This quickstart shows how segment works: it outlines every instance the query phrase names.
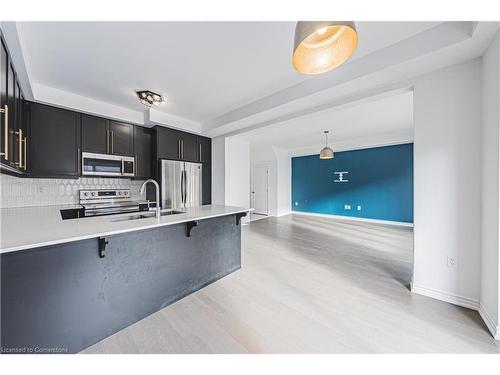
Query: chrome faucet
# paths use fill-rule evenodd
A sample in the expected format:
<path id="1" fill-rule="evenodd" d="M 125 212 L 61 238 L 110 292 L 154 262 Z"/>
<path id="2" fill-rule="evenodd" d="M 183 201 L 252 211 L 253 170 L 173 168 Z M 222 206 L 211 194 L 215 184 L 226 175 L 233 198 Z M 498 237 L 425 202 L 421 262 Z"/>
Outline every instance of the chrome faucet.
<path id="1" fill-rule="evenodd" d="M 153 183 L 155 187 L 156 199 L 156 218 L 160 220 L 161 214 L 160 202 L 159 193 L 159 187 L 158 183 L 154 180 L 153 179 L 152 179 L 145 180 L 140 189 L 140 193 L 141 195 L 144 193 L 145 187 L 148 183 Z M 149 202 L 148 205 L 149 207 Z"/>

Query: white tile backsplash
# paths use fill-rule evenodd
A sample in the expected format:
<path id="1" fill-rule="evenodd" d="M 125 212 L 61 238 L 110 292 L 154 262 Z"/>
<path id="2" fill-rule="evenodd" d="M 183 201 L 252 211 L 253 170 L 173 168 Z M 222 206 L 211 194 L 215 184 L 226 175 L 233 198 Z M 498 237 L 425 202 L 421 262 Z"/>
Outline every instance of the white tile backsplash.
<path id="1" fill-rule="evenodd" d="M 108 188 L 121 189 L 130 189 L 132 197 L 134 200 L 145 199 L 145 195 L 141 196 L 139 193 L 140 187 L 143 181 L 118 178 L 88 178 L 84 177 L 77 179 L 59 179 L 21 178 L 3 174 L 0 174 L 0 208 L 38 206 L 68 204 L 74 204 L 78 203 L 78 190 L 83 189 L 104 189 Z"/>

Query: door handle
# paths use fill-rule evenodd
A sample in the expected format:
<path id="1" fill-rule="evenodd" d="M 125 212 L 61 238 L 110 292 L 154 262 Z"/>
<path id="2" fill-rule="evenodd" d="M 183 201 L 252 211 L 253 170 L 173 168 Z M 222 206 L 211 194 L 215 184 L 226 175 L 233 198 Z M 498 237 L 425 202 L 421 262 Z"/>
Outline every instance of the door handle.
<path id="1" fill-rule="evenodd" d="M 114 133 L 113 131 L 109 132 L 111 133 L 111 152 L 113 155 L 114 151 Z"/>
<path id="2" fill-rule="evenodd" d="M 106 152 L 108 153 L 110 152 L 109 141 L 109 130 L 106 130 Z"/>
<path id="3" fill-rule="evenodd" d="M 178 140 L 178 142 L 177 146 L 178 150 L 176 151 L 178 151 L 177 155 L 178 159 L 181 159 L 181 149 L 180 142 L 182 141 Z"/>
<path id="4" fill-rule="evenodd" d="M 184 142 L 185 141 L 181 140 L 181 158 L 184 159 Z"/>
<path id="5" fill-rule="evenodd" d="M 4 152 L 1 152 L 0 155 L 4 155 L 4 159 L 8 161 L 8 145 L 9 147 L 8 138 L 8 105 L 5 105 L 3 109 L 1 107 L 0 109 L 0 113 L 4 113 L 5 118 L 4 123 L 5 128 L 4 129 Z"/>
<path id="6" fill-rule="evenodd" d="M 202 146 L 200 142 L 199 147 L 199 161 L 202 162 Z"/>

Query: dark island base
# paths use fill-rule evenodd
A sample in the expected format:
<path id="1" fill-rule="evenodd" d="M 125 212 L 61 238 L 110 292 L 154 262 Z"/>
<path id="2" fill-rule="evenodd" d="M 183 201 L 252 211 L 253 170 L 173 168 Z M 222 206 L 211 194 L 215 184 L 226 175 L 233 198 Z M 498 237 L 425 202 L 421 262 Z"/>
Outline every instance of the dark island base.
<path id="1" fill-rule="evenodd" d="M 104 253 L 99 251 L 99 238 L 9 253 L 1 254 L 1 348 L 3 353 L 76 353 L 157 311 L 185 296 L 241 268 L 241 231 L 234 214 L 216 218 L 201 220 L 191 230 L 190 237 L 186 236 L 186 223 L 106 237 L 107 244 Z"/>

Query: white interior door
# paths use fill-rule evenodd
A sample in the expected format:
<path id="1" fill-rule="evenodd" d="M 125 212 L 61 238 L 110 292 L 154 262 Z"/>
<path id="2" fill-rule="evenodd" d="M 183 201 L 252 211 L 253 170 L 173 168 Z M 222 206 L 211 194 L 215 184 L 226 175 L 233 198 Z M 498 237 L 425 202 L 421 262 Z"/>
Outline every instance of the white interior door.
<path id="1" fill-rule="evenodd" d="M 269 170 L 269 166 L 254 166 L 252 176 L 252 208 L 254 208 L 254 213 L 259 214 L 268 215 L 269 205 L 268 198 Z"/>

